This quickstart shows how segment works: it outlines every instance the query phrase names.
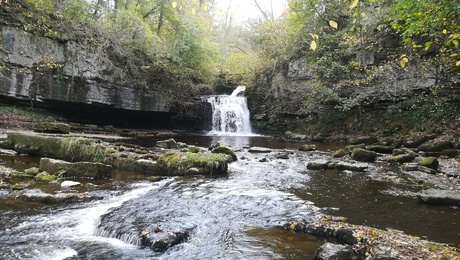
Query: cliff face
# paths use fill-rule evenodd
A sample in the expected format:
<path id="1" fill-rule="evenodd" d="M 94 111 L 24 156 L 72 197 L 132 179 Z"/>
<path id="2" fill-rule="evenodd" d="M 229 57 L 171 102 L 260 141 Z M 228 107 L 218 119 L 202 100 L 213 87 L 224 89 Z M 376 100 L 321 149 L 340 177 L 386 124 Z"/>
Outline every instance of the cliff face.
<path id="1" fill-rule="evenodd" d="M 200 128 L 205 104 L 201 102 L 191 100 L 191 93 L 179 93 L 170 86 L 172 80 L 168 80 L 167 76 L 162 76 L 160 71 L 155 71 L 149 66 L 132 67 L 125 61 L 123 55 L 119 54 L 100 39 L 91 38 L 83 39 L 54 39 L 43 36 L 38 33 L 33 33 L 7 25 L 0 25 L 0 96 L 5 100 L 31 104 L 35 106 L 43 106 L 86 121 L 116 124 L 120 122 L 132 120 L 134 116 L 138 120 L 144 116 L 151 117 L 143 122 L 150 122 L 154 125 L 168 127 L 183 124 Z M 184 110 L 191 114 L 181 117 Z"/>
<path id="2" fill-rule="evenodd" d="M 460 99 L 460 86 L 452 84 L 448 87 L 439 87 L 435 68 L 422 59 L 414 59 L 403 69 L 397 61 L 393 62 L 383 53 L 369 53 L 364 69 L 347 73 L 333 72 L 331 78 L 321 76 L 318 68 L 308 64 L 305 57 L 292 59 L 274 70 L 269 70 L 259 76 L 253 87 L 249 91 L 249 100 L 255 126 L 265 130 L 278 132 L 293 131 L 313 136 L 325 136 L 347 134 L 393 135 L 421 132 L 437 132 L 456 128 L 460 113 L 458 106 Z M 345 63 L 359 59 L 361 53 L 355 52 Z M 385 61 L 377 57 L 385 57 Z"/>

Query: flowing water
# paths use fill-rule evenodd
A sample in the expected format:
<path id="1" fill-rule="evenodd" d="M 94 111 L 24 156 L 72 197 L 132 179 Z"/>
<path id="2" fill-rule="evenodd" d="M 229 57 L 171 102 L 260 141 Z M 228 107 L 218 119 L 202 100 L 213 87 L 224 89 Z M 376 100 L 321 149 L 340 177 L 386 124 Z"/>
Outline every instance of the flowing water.
<path id="1" fill-rule="evenodd" d="M 250 122 L 250 114 L 247 105 L 246 97 L 242 96 L 247 87 L 240 86 L 235 89 L 231 95 L 218 95 L 206 97 L 206 101 L 210 103 L 212 107 L 212 128 L 211 135 L 230 135 L 228 134 L 248 135 L 252 134 Z"/>
<path id="2" fill-rule="evenodd" d="M 0 259 L 219 259 L 310 259 L 322 242 L 307 235 L 293 233 L 283 229 L 282 225 L 298 219 L 313 221 L 322 212 L 347 217 L 350 223 L 370 225 L 380 228 L 396 228 L 413 235 L 421 236 L 440 242 L 460 244 L 459 209 L 429 206 L 415 200 L 391 197 L 380 194 L 380 190 L 391 188 L 390 184 L 370 181 L 364 173 L 345 173 L 337 171 L 310 171 L 306 169 L 307 161 L 326 158 L 322 152 L 308 153 L 296 151 L 301 143 L 254 135 L 251 131 L 246 100 L 241 94 L 245 88 L 239 86 L 231 96 L 214 96 L 206 98 L 213 106 L 213 131 L 207 136 L 174 136 L 175 140 L 206 148 L 217 142 L 223 142 L 235 149 L 239 160 L 230 164 L 228 177 L 175 177 L 152 183 L 145 181 L 145 176 L 128 172 L 114 171 L 111 180 L 97 181 L 87 180 L 103 199 L 91 202 L 63 205 L 44 205 L 39 203 L 25 202 L 15 197 L 20 193 L 1 190 L 0 197 Z M 153 232 L 158 229 L 173 232 L 187 231 L 189 235 L 187 240 L 162 253 L 142 247 L 141 234 L 146 231 Z M 38 158 L 21 156 L 0 156 L 0 164 L 20 170 L 38 166 Z M 152 148 L 158 139 L 148 138 L 125 140 L 130 143 Z M 260 146 L 274 149 L 268 154 L 253 154 L 248 152 L 247 147 Z M 36 187 L 50 193 L 63 192 L 58 184 L 49 184 Z M 332 144 L 317 144 L 317 148 L 322 151 L 337 150 L 340 146 Z M 383 172 L 392 170 L 373 166 L 370 171 Z M 275 159 L 278 153 L 288 154 L 289 159 Z M 85 186 L 76 190 L 83 193 L 89 189 Z"/>
<path id="3" fill-rule="evenodd" d="M 272 138 L 254 137 L 244 137 L 238 142 L 239 137 L 223 137 L 221 141 L 232 143 L 237 150 L 238 161 L 230 164 L 228 177 L 181 177 L 169 178 L 157 183 L 144 182 L 144 177 L 137 175 L 128 178 L 128 172 L 115 172 L 111 181 L 98 182 L 100 189 L 105 191 L 103 200 L 68 205 L 52 206 L 26 202 L 7 196 L 0 197 L 0 258 L 5 259 L 309 259 L 321 242 L 306 235 L 297 234 L 284 230 L 280 226 L 293 220 L 302 219 L 313 220 L 321 211 L 347 217 L 349 222 L 385 228 L 390 227 L 402 230 L 409 234 L 426 237 L 434 241 L 459 244 L 458 210 L 445 207 L 428 206 L 415 200 L 389 197 L 378 192 L 392 185 L 370 181 L 361 173 L 346 174 L 338 171 L 310 171 L 305 168 L 307 161 L 324 158 L 322 153 L 301 153 L 294 150 L 301 143 L 281 141 Z M 144 230 L 156 230 L 187 231 L 191 234 L 187 240 L 164 253 L 159 253 L 140 246 L 140 233 Z M 2 164 L 24 168 L 37 165 L 37 158 L 4 156 L 0 158 Z M 269 144 L 274 148 L 270 154 L 250 154 L 243 146 L 253 146 Z M 215 136 L 195 137 L 186 138 L 205 148 L 208 143 L 219 141 Z M 289 153 L 289 159 L 285 160 L 274 158 L 277 153 Z M 150 145 L 145 139 L 139 139 L 137 144 Z M 322 149 L 331 149 L 335 146 L 318 146 Z M 370 170 L 385 171 L 377 166 Z"/>

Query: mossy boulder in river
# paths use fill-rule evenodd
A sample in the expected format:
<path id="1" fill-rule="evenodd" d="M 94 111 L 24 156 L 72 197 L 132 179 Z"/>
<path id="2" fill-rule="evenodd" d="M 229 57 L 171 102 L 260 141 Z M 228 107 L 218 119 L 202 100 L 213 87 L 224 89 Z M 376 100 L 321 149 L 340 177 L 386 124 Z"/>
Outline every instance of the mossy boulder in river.
<path id="1" fill-rule="evenodd" d="M 157 159 L 156 163 L 152 165 L 153 175 L 167 176 L 180 175 L 187 175 L 191 173 L 195 173 L 214 175 L 221 175 L 227 173 L 228 163 L 233 161 L 232 156 L 221 153 L 186 153 L 169 151 L 163 154 Z M 197 171 L 190 171 L 194 168 L 200 169 Z"/>
<path id="2" fill-rule="evenodd" d="M 311 145 L 305 144 L 307 145 L 303 145 L 297 150 L 302 151 L 312 151 L 316 150 L 316 146 L 315 145 Z"/>
<path id="3" fill-rule="evenodd" d="M 423 166 L 436 170 L 439 166 L 439 162 L 436 157 L 427 157 L 417 162 L 419 165 Z"/>
<path id="4" fill-rule="evenodd" d="M 210 152 L 218 154 L 220 154 L 218 153 L 230 155 L 231 156 L 233 161 L 237 161 L 238 159 L 234 151 L 231 149 L 227 147 L 223 146 L 220 146 L 215 148 Z"/>
<path id="5" fill-rule="evenodd" d="M 364 149 L 360 148 L 356 148 L 355 150 L 354 148 L 351 154 L 351 157 L 353 160 L 365 162 L 374 162 L 377 156 L 377 153 Z"/>

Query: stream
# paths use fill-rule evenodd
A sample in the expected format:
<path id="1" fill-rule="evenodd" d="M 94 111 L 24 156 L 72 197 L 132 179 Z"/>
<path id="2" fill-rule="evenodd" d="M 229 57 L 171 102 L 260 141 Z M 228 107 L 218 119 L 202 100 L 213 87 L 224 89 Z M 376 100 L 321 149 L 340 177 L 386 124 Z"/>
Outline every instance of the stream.
<path id="1" fill-rule="evenodd" d="M 396 228 L 409 234 L 440 242 L 460 244 L 458 221 L 460 210 L 447 207 L 430 206 L 413 199 L 397 198 L 380 194 L 379 190 L 390 189 L 391 184 L 371 181 L 362 173 L 346 173 L 338 171 L 311 171 L 306 169 L 306 162 L 325 156 L 320 153 L 296 152 L 301 143 L 258 136 L 175 136 L 175 140 L 205 147 L 218 141 L 225 142 L 236 149 L 239 160 L 230 164 L 228 177 L 180 177 L 168 178 L 156 183 L 147 182 L 144 176 L 122 172 L 114 172 L 112 181 L 93 181 L 103 194 L 104 199 L 90 202 L 64 205 L 45 205 L 38 203 L 24 202 L 6 195 L 0 196 L 0 259 L 309 259 L 323 242 L 303 234 L 295 234 L 279 227 L 284 224 L 297 219 L 314 220 L 321 212 L 349 218 L 347 222 L 383 228 Z M 156 230 L 189 231 L 189 239 L 161 254 L 140 245 L 140 233 L 144 230 Z M 37 166 L 38 158 L 23 156 L 0 156 L 0 163 L 17 169 Z M 272 152 L 268 154 L 253 154 L 246 151 L 248 146 L 261 146 L 271 148 Z M 129 139 L 130 143 L 152 147 L 156 139 Z M 329 144 L 317 144 L 318 149 L 323 151 L 339 149 L 339 145 Z M 275 155 L 281 152 L 289 152 L 289 159 L 276 159 Z M 376 172 L 386 170 L 375 166 Z"/>

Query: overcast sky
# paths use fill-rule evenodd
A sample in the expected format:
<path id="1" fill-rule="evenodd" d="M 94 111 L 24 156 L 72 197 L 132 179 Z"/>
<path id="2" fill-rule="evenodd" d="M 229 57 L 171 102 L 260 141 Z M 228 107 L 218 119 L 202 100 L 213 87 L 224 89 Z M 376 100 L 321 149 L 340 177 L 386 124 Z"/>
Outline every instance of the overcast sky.
<path id="1" fill-rule="evenodd" d="M 254 2 L 255 0 L 217 0 L 217 3 L 224 13 L 230 5 L 230 10 L 234 15 L 234 20 L 241 22 L 250 18 L 256 18 L 261 15 L 260 11 L 256 6 Z M 265 11 L 269 11 L 273 8 L 275 18 L 280 16 L 283 11 L 287 5 L 287 0 L 257 0 L 259 4 Z"/>

